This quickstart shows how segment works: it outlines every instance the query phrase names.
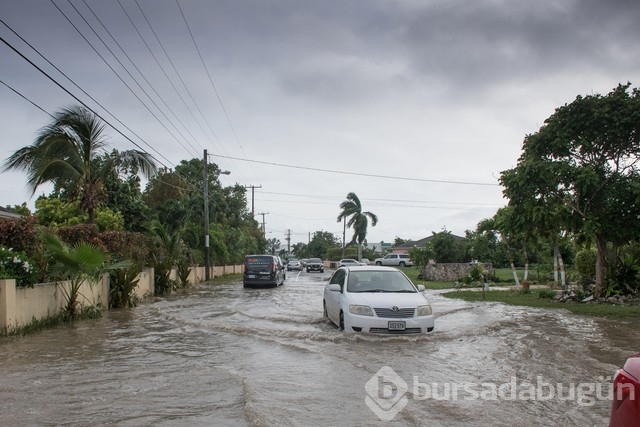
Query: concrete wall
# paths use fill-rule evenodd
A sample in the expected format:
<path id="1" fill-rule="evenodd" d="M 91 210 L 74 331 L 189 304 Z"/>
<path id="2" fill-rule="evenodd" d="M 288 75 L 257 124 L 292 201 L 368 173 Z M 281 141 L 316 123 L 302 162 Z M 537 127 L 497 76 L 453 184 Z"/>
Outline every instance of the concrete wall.
<path id="1" fill-rule="evenodd" d="M 30 324 L 34 319 L 39 320 L 58 315 L 62 310 L 66 301 L 62 287 L 68 290 L 69 282 L 37 284 L 32 287 L 16 287 L 15 280 L 0 280 L 0 335 Z M 109 307 L 109 280 L 106 275 L 101 281 L 92 285 L 85 283 L 81 284 L 79 302 L 86 306 L 100 303 L 104 307 Z M 141 299 L 154 295 L 154 268 L 144 268 L 138 276 L 139 281 L 134 291 L 135 295 Z M 210 266 L 210 278 L 230 274 L 242 274 L 244 265 Z M 205 267 L 193 266 L 189 275 L 189 284 L 204 282 Z M 171 273 L 171 279 L 177 279 L 177 274 L 174 268 Z"/>
<path id="2" fill-rule="evenodd" d="M 34 319 L 39 320 L 58 315 L 62 310 L 66 302 L 65 294 L 68 290 L 70 285 L 68 281 L 53 283 L 36 284 L 33 288 L 25 287 L 16 287 L 15 280 L 0 280 L 0 332 L 7 333 L 19 327 L 29 325 Z M 100 304 L 108 307 L 109 282 L 107 276 L 95 284 L 86 282 L 81 285 L 79 291 L 79 303 L 84 306 Z"/>

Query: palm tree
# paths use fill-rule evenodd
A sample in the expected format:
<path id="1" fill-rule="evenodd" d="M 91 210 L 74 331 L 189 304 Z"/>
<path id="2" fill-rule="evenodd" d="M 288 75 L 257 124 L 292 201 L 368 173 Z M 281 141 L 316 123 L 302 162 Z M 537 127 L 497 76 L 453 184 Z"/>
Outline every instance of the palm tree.
<path id="1" fill-rule="evenodd" d="M 337 222 L 346 221 L 345 227 L 353 228 L 354 232 L 351 242 L 348 244 L 358 244 L 358 260 L 361 260 L 362 254 L 362 245 L 366 238 L 369 219 L 371 219 L 371 226 L 376 226 L 378 219 L 376 215 L 367 211 L 363 212 L 361 202 L 355 193 L 351 192 L 347 194 L 346 200 L 339 205 L 342 211 L 337 218 Z"/>
<path id="2" fill-rule="evenodd" d="M 104 134 L 105 124 L 93 113 L 81 106 L 72 106 L 55 114 L 51 123 L 40 130 L 34 143 L 18 150 L 5 161 L 2 171 L 15 170 L 27 171 L 27 188 L 34 194 L 39 186 L 48 182 L 53 183 L 58 190 L 63 189 L 71 200 L 78 200 L 81 211 L 88 214 L 90 224 L 95 220 L 95 209 L 101 205 L 107 196 L 103 184 L 103 178 L 107 172 L 115 169 L 115 162 L 95 162 L 100 155 L 106 153 L 106 138 Z M 141 151 L 130 150 L 117 153 L 119 159 L 132 162 L 139 167 L 142 174 L 147 178 L 155 174 L 156 166 L 149 154 Z"/>
<path id="3" fill-rule="evenodd" d="M 52 266 L 53 271 L 69 278 L 69 287 L 59 286 L 66 301 L 63 310 L 68 320 L 72 320 L 81 312 L 80 291 L 81 286 L 85 281 L 91 286 L 100 279 L 102 275 L 110 271 L 130 268 L 132 263 L 128 260 L 113 264 L 106 264 L 110 257 L 94 244 L 82 242 L 72 246 L 67 245 L 54 235 L 44 234 L 43 239 L 44 245 L 48 254 L 55 262 Z"/>

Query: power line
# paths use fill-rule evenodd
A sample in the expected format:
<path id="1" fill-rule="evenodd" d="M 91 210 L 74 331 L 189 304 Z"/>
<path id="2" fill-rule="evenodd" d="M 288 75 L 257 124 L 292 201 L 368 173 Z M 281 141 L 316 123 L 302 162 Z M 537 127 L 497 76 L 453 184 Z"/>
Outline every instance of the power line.
<path id="1" fill-rule="evenodd" d="M 147 84 L 160 100 L 167 109 L 197 144 L 197 140 L 184 123 L 180 119 L 165 100 L 159 93 L 136 64 L 127 53 L 121 45 L 104 24 L 91 7 L 87 4 L 86 0 L 82 0 L 85 5 L 118 47 L 140 75 Z M 194 151 L 198 149 L 192 145 L 182 133 L 181 133 L 174 124 L 174 127 Z M 124 65 L 119 61 L 118 62 L 124 67 Z M 159 107 L 154 103 L 159 110 Z M 146 95 L 151 99 L 148 94 Z M 138 84 L 139 87 L 143 88 Z M 112 52 L 114 56 L 116 55 Z M 132 78 L 131 74 L 129 74 Z M 165 114 L 165 118 L 167 118 Z"/>
<path id="2" fill-rule="evenodd" d="M 139 29 L 122 3 L 121 0 L 117 0 L 121 8 L 141 40 L 153 58 L 166 79 L 174 90 L 193 119 L 203 133 L 209 140 L 212 144 L 215 147 L 204 128 L 193 112 L 176 86 L 169 76 L 167 72 L 151 48 L 149 44 L 142 34 Z M 217 135 L 213 134 L 214 138 L 219 142 Z M 156 40 L 160 43 L 157 36 L 156 35 Z M 152 27 L 151 31 L 155 34 Z M 146 21 L 146 16 L 143 15 Z M 150 25 L 148 21 L 146 22 Z M 174 66 L 174 71 L 176 71 Z M 170 57 L 169 60 L 171 62 Z"/>
<path id="3" fill-rule="evenodd" d="M 64 12 L 55 2 L 55 0 L 50 0 L 51 2 L 56 8 L 76 31 L 119 79 L 125 86 L 170 135 L 188 152 L 190 152 L 171 131 L 167 127 L 163 122 L 134 91 L 108 62 L 98 51 Z M 89 27 L 94 34 L 102 43 L 111 54 L 138 86 L 142 91 L 169 123 L 171 123 L 181 136 L 185 138 L 159 107 L 123 64 L 87 21 L 70 0 L 67 0 L 78 14 Z"/>
<path id="4" fill-rule="evenodd" d="M 410 181 L 423 182 L 440 183 L 462 185 L 494 186 L 501 186 L 498 184 L 473 182 L 429 179 L 404 177 L 362 173 L 318 168 L 308 167 L 278 163 L 247 159 L 221 155 L 210 154 L 211 156 L 255 163 L 281 167 L 330 173 L 375 178 L 389 179 Z"/>
<path id="5" fill-rule="evenodd" d="M 76 87 L 103 109 L 112 117 L 134 135 L 138 138 L 159 156 L 166 160 L 169 164 L 173 165 L 173 163 L 161 154 L 141 137 L 134 132 L 102 105 L 77 84 L 43 55 L 33 46 L 22 37 L 0 18 L 0 22 L 5 26 L 49 64 L 66 78 Z M 0 36 L 0 40 L 12 50 L 64 91 L 92 112 L 113 129 L 145 153 L 149 153 L 109 122 L 92 109 L 42 69 L 29 59 L 12 45 Z M 162 162 L 160 162 L 154 157 L 157 162 L 165 166 Z"/>
<path id="6" fill-rule="evenodd" d="M 234 127 L 231 121 L 223 102 L 215 85 L 212 78 L 208 68 L 203 58 L 200 50 L 193 34 L 179 2 L 179 0 L 176 0 L 176 3 L 184 21 L 186 27 L 189 33 L 202 64 L 205 70 L 210 83 L 216 96 L 218 100 L 222 110 L 226 118 L 228 124 L 235 138 L 236 142 L 246 157 L 246 154 Z M 252 170 L 256 177 L 255 171 Z"/>
<path id="7" fill-rule="evenodd" d="M 503 204 L 493 203 L 458 202 L 432 201 L 411 200 L 401 199 L 388 199 L 372 198 L 358 197 L 362 201 L 375 201 L 390 202 L 413 203 L 443 204 L 461 205 L 484 206 L 503 206 Z M 338 196 L 328 196 L 303 194 L 260 191 L 260 194 L 282 195 L 318 199 L 325 199 L 329 200 L 344 199 L 344 197 Z"/>
<path id="8" fill-rule="evenodd" d="M 51 118 L 55 119 L 56 118 L 52 114 L 45 110 L 37 104 L 15 89 L 4 82 L 4 81 L 0 80 L 1 85 L 2 84 L 9 89 L 40 110 L 51 117 Z"/>

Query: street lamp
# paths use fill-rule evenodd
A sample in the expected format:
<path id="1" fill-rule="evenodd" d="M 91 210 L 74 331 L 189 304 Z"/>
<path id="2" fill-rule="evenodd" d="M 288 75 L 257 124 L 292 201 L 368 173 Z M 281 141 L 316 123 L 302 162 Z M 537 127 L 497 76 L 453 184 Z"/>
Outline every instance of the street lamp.
<path id="1" fill-rule="evenodd" d="M 207 149 L 204 150 L 203 168 L 204 190 L 204 231 L 205 249 L 204 253 L 205 263 L 205 281 L 210 280 L 210 269 L 209 242 L 210 238 L 209 233 L 209 203 L 208 180 L 208 174 L 207 170 L 208 158 Z M 229 175 L 230 171 L 219 171 L 219 175 Z"/>

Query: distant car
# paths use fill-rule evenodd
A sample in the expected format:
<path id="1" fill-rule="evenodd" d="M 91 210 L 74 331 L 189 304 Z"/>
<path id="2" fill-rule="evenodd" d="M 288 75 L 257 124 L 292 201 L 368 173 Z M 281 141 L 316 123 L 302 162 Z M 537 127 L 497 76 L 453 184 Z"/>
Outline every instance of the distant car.
<path id="1" fill-rule="evenodd" d="M 324 272 L 324 265 L 323 261 L 319 258 L 311 258 L 307 260 L 306 268 L 306 272 L 308 273 L 312 271 L 315 271 Z"/>
<path id="2" fill-rule="evenodd" d="M 408 254 L 389 254 L 384 257 L 375 259 L 374 264 L 378 266 L 398 266 L 402 267 L 409 266 L 413 266 L 413 262 L 410 259 Z"/>
<path id="3" fill-rule="evenodd" d="M 636 427 L 640 426 L 640 352 L 628 358 L 623 368 L 618 370 L 615 375 L 613 381 L 613 398 L 610 417 L 609 427 Z"/>
<path id="4" fill-rule="evenodd" d="M 308 259 L 300 259 L 300 262 L 302 266 L 302 268 L 305 268 L 307 263 Z"/>
<path id="5" fill-rule="evenodd" d="M 404 273 L 396 268 L 379 266 L 358 266 L 354 267 L 342 267 L 336 270 L 325 287 L 323 297 L 323 315 L 345 332 L 356 332 L 386 334 L 425 334 L 434 331 L 435 322 L 431 306 L 423 294 L 424 286 L 420 285 L 416 287 Z"/>
<path id="6" fill-rule="evenodd" d="M 287 263 L 286 267 L 287 271 L 298 270 L 298 271 L 302 270 L 302 265 L 299 260 L 295 259 L 290 259 Z"/>
<path id="7" fill-rule="evenodd" d="M 358 260 L 354 259 L 341 259 L 339 263 L 339 267 L 353 266 L 368 265 L 365 263 L 359 262 Z"/>
<path id="8" fill-rule="evenodd" d="M 267 285 L 275 287 L 283 284 L 286 279 L 285 267 L 279 257 L 271 255 L 247 255 L 244 260 L 243 287 L 258 286 L 263 286 Z"/>

